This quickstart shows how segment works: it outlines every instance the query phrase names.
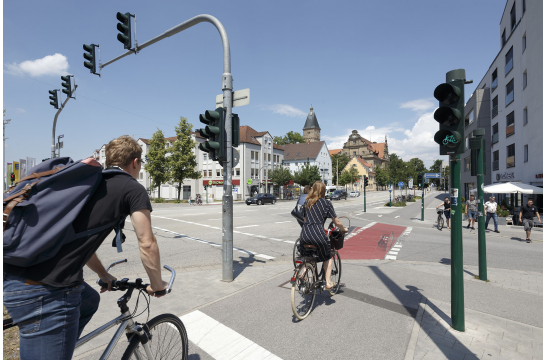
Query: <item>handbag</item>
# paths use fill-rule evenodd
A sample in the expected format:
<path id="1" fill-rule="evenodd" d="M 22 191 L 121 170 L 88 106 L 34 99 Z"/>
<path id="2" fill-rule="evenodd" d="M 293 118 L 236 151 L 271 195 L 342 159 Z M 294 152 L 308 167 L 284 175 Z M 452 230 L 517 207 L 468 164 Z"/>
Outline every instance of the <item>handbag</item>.
<path id="1" fill-rule="evenodd" d="M 296 204 L 294 208 L 291 213 L 292 216 L 296 218 L 298 222 L 303 223 L 304 223 L 305 213 L 305 209 L 304 205 Z"/>

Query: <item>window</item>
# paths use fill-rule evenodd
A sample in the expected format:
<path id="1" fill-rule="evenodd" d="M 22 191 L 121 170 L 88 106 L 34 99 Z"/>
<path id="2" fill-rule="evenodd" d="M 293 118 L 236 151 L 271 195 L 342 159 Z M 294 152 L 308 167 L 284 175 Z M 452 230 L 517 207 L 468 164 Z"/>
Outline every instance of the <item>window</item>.
<path id="1" fill-rule="evenodd" d="M 219 177 L 220 175 L 220 170 L 218 170 L 220 169 L 216 170 L 216 176 Z"/>
<path id="2" fill-rule="evenodd" d="M 505 30 L 504 28 L 502 35 L 502 47 L 504 46 L 506 42 L 506 37 Z"/>
<path id="3" fill-rule="evenodd" d="M 497 74 L 497 70 L 496 68 L 492 74 L 492 84 L 491 86 L 492 92 L 496 89 L 498 85 Z"/>
<path id="4" fill-rule="evenodd" d="M 494 152 L 493 153 L 493 170 L 499 170 L 499 150 L 498 150 Z"/>
<path id="5" fill-rule="evenodd" d="M 524 162 L 528 162 L 528 145 L 524 145 Z"/>
<path id="6" fill-rule="evenodd" d="M 505 106 L 507 106 L 512 102 L 514 101 L 514 79 L 513 79 L 506 85 L 506 89 Z"/>
<path id="7" fill-rule="evenodd" d="M 251 168 L 251 177 L 253 178 L 254 177 L 254 173 L 255 169 L 253 168 Z"/>
<path id="8" fill-rule="evenodd" d="M 271 161 L 271 154 L 268 154 L 268 161 Z"/>
<path id="9" fill-rule="evenodd" d="M 523 74 L 523 88 L 524 90 L 527 86 L 527 71 L 525 70 Z"/>
<path id="10" fill-rule="evenodd" d="M 205 169 L 203 172 L 203 177 L 207 177 L 207 172 Z"/>
<path id="11" fill-rule="evenodd" d="M 353 144 L 355 145 L 356 144 L 356 140 L 353 140 Z"/>
<path id="12" fill-rule="evenodd" d="M 522 51 L 524 54 L 524 52 L 526 48 L 526 33 L 525 33 L 522 38 Z"/>
<path id="13" fill-rule="evenodd" d="M 498 142 L 499 141 L 498 130 L 498 123 L 497 123 L 493 125 L 492 130 L 493 135 L 492 136 L 492 144 L 494 144 Z"/>
<path id="14" fill-rule="evenodd" d="M 464 159 L 464 171 L 470 171 L 471 169 L 471 165 L 470 156 L 469 156 L 465 158 Z"/>
<path id="15" fill-rule="evenodd" d="M 526 125 L 528 123 L 528 119 L 527 108 L 524 108 L 523 111 L 523 125 Z"/>
<path id="16" fill-rule="evenodd" d="M 492 118 L 493 118 L 498 115 L 498 96 L 496 96 L 492 101 Z"/>
<path id="17" fill-rule="evenodd" d="M 240 168 L 236 168 L 235 170 L 236 172 L 236 176 L 240 176 Z"/>
<path id="18" fill-rule="evenodd" d="M 465 137 L 465 150 L 468 150 L 469 148 L 469 137 Z"/>
<path id="19" fill-rule="evenodd" d="M 516 26 L 516 2 L 514 2 L 510 13 L 511 31 L 512 32 Z"/>
<path id="20" fill-rule="evenodd" d="M 209 170 L 208 175 L 210 177 L 212 177 L 212 170 Z"/>
<path id="21" fill-rule="evenodd" d="M 263 160 L 266 160 L 267 158 L 267 154 L 265 153 L 263 153 Z"/>
<path id="22" fill-rule="evenodd" d="M 506 166 L 507 168 L 514 167 L 515 165 L 515 144 L 510 144 L 512 145 L 507 146 L 507 151 Z"/>
<path id="23" fill-rule="evenodd" d="M 508 137 L 514 134 L 515 133 L 514 124 L 515 119 L 514 112 L 514 111 L 507 115 L 506 120 L 506 137 Z"/>
<path id="24" fill-rule="evenodd" d="M 254 153 L 255 152 L 251 151 L 251 160 L 254 160 Z"/>
<path id="25" fill-rule="evenodd" d="M 474 121 L 474 110 L 472 109 L 466 117 L 465 120 L 465 125 L 466 127 L 473 123 Z"/>
<path id="26" fill-rule="evenodd" d="M 203 160 L 206 161 L 207 161 L 207 154 L 205 154 L 207 153 L 203 154 Z"/>
<path id="27" fill-rule="evenodd" d="M 512 70 L 513 66 L 513 47 L 511 47 L 511 48 L 507 53 L 505 56 L 505 75 L 506 75 Z"/>
<path id="28" fill-rule="evenodd" d="M 353 151 L 353 155 L 356 156 L 356 151 Z"/>

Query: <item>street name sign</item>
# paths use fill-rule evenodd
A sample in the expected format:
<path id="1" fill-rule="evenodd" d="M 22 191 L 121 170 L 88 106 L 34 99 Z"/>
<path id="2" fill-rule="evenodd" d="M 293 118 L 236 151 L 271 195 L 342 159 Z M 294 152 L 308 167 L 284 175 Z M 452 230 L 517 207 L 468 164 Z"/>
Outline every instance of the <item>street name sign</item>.
<path id="1" fill-rule="evenodd" d="M 441 174 L 439 173 L 426 173 L 425 176 L 425 178 L 441 178 Z"/>
<path id="2" fill-rule="evenodd" d="M 249 88 L 247 89 L 239 90 L 233 92 L 232 97 L 233 100 L 232 107 L 237 107 L 247 105 L 250 103 L 250 90 Z M 223 105 L 223 94 L 221 94 L 216 96 L 216 108 L 218 107 L 222 107 Z"/>

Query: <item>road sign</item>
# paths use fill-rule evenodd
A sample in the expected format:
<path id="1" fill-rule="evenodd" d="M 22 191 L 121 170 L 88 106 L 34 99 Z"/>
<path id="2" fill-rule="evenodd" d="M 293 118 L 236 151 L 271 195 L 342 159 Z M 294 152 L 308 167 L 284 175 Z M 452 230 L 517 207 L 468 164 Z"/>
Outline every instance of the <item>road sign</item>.
<path id="1" fill-rule="evenodd" d="M 247 182 L 248 185 L 251 185 L 252 183 L 252 179 L 248 179 Z"/>
<path id="2" fill-rule="evenodd" d="M 425 176 L 425 178 L 441 178 L 441 174 L 439 173 L 426 173 Z"/>
<path id="3" fill-rule="evenodd" d="M 411 188 L 413 187 L 413 179 L 411 179 L 410 178 L 408 187 Z"/>
<path id="4" fill-rule="evenodd" d="M 232 97 L 233 100 L 232 107 L 237 107 L 247 105 L 250 103 L 250 90 L 249 88 L 247 89 L 239 90 L 233 92 Z M 223 94 L 221 94 L 216 96 L 216 107 L 222 107 L 223 105 Z"/>
<path id="5" fill-rule="evenodd" d="M 398 184 L 398 188 L 399 186 L 400 188 L 404 186 L 404 183 L 403 182 L 399 182 Z"/>
<path id="6" fill-rule="evenodd" d="M 389 189 L 390 194 L 392 191 L 392 189 Z"/>

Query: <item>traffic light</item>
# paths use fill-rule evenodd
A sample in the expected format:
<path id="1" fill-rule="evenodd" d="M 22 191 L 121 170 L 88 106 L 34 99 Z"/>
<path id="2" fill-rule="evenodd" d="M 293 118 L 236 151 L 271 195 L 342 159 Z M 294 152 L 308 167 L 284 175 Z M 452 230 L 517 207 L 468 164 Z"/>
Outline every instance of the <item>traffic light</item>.
<path id="1" fill-rule="evenodd" d="M 239 127 L 240 122 L 238 114 L 232 114 L 232 146 L 234 147 L 238 147 L 239 145 Z"/>
<path id="2" fill-rule="evenodd" d="M 117 39 L 124 44 L 124 49 L 130 49 L 132 44 L 131 37 L 131 25 L 130 18 L 131 14 L 127 12 L 127 13 L 123 14 L 119 12 L 117 14 L 117 19 L 121 22 L 117 24 L 117 28 L 121 33 L 117 35 Z"/>
<path id="3" fill-rule="evenodd" d="M 199 116 L 199 121 L 207 125 L 205 128 L 199 130 L 200 135 L 208 140 L 199 145 L 199 149 L 208 153 L 210 158 L 215 161 L 222 162 L 227 161 L 225 147 L 225 108 L 220 107 L 213 111 L 207 111 Z"/>
<path id="4" fill-rule="evenodd" d="M 439 107 L 434 113 L 434 118 L 440 125 L 439 130 L 434 137 L 434 141 L 440 145 L 440 155 L 461 154 L 465 152 L 464 139 L 465 124 L 464 117 L 464 99 L 465 69 L 451 70 L 446 75 L 446 82 L 437 86 L 434 92 L 434 96 L 439 102 Z"/>
<path id="5" fill-rule="evenodd" d="M 423 174 L 421 173 L 419 173 L 417 177 L 417 183 L 419 188 L 423 187 L 422 186 L 423 180 Z"/>
<path id="6" fill-rule="evenodd" d="M 92 74 L 96 74 L 96 54 L 95 50 L 96 46 L 95 44 L 88 45 L 84 44 L 83 48 L 85 52 L 83 56 L 87 61 L 84 62 L 84 66 L 89 69 Z"/>
<path id="7" fill-rule="evenodd" d="M 12 172 L 10 176 L 11 181 L 12 185 L 15 181 L 15 174 Z"/>
<path id="8" fill-rule="evenodd" d="M 370 179 L 366 176 L 364 176 L 364 187 L 366 187 L 370 184 L 368 184 L 368 179 Z"/>
<path id="9" fill-rule="evenodd" d="M 71 87 L 71 82 L 70 75 L 66 75 L 68 76 L 61 76 L 61 80 L 63 80 L 62 86 L 66 89 L 61 90 L 64 93 L 69 97 L 71 97 L 72 90 Z"/>
<path id="10" fill-rule="evenodd" d="M 58 98 L 57 91 L 59 90 L 50 90 L 48 93 L 52 95 L 48 97 L 52 100 L 50 103 L 55 109 L 59 109 Z"/>

